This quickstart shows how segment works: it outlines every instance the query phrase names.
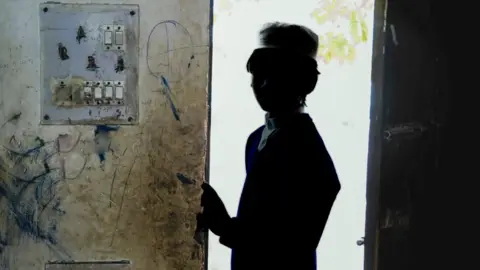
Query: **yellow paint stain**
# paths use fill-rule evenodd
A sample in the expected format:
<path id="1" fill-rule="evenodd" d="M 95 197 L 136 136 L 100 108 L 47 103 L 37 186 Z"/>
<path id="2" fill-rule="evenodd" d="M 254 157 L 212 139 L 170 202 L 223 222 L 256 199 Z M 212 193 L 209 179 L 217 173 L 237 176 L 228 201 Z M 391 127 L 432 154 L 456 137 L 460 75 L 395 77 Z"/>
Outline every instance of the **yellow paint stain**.
<path id="1" fill-rule="evenodd" d="M 231 1 L 227 0 L 218 0 L 218 3 L 216 3 L 219 11 L 230 11 L 233 7 L 233 3 Z"/>
<path id="2" fill-rule="evenodd" d="M 348 62 L 350 63 L 354 61 L 356 56 L 356 45 L 367 42 L 368 33 L 368 29 L 365 17 L 365 12 L 371 9 L 370 0 L 364 0 L 358 5 L 351 5 L 350 1 L 342 0 L 323 0 L 319 7 L 313 10 L 310 15 L 319 24 L 323 24 L 330 22 L 337 24 L 348 23 L 348 33 L 337 33 L 329 32 L 319 37 L 319 47 L 317 56 L 327 64 L 334 60 L 340 63 Z"/>
<path id="3" fill-rule="evenodd" d="M 351 12 L 350 21 L 350 34 L 355 44 L 361 43 L 367 41 L 368 30 L 367 25 L 364 18 L 360 16 L 359 15 L 357 11 L 353 11 Z"/>
<path id="4" fill-rule="evenodd" d="M 312 11 L 311 16 L 315 19 L 318 24 L 323 24 L 329 21 L 335 21 L 339 17 L 344 16 L 349 13 L 349 9 L 345 4 L 343 0 L 326 0 L 322 2 L 320 7 Z"/>
<path id="5" fill-rule="evenodd" d="M 328 14 L 327 14 L 320 9 L 316 9 L 309 15 L 315 19 L 318 24 L 324 24 L 328 19 Z"/>
<path id="6" fill-rule="evenodd" d="M 367 42 L 368 31 L 368 27 L 366 22 L 364 18 L 362 21 L 361 19 L 360 25 L 362 32 L 362 42 Z"/>
<path id="7" fill-rule="evenodd" d="M 356 53 L 355 46 L 349 43 L 349 40 L 342 33 L 338 34 L 331 32 L 329 32 L 324 35 L 319 37 L 319 47 L 317 56 L 321 59 L 327 64 L 335 59 L 342 63 L 346 61 L 350 63 L 355 60 Z"/>

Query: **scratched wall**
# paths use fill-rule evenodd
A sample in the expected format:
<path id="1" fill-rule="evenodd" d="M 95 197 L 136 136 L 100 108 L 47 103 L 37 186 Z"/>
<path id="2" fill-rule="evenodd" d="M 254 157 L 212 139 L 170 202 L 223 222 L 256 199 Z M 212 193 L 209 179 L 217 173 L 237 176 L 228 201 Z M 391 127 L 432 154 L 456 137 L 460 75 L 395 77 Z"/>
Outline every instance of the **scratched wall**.
<path id="1" fill-rule="evenodd" d="M 131 260 L 135 269 L 201 269 L 203 252 L 192 238 L 198 206 L 199 190 L 195 184 L 204 179 L 206 143 L 207 111 L 207 75 L 209 68 L 209 1 L 137 0 L 107 2 L 140 4 L 140 67 L 139 71 L 140 123 L 137 127 L 39 126 L 39 57 L 38 0 L 5 0 L 0 11 L 0 140 L 0 265 L 0 269 L 41 269 L 47 261 Z M 148 57 L 150 69 L 146 67 Z"/>

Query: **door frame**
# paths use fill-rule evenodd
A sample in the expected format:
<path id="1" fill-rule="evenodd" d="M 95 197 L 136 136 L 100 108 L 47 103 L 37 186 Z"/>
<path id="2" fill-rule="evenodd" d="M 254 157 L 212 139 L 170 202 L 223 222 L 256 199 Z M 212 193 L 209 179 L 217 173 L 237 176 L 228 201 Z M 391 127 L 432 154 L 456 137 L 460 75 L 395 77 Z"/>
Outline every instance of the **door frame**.
<path id="1" fill-rule="evenodd" d="M 377 270 L 378 255 L 379 223 L 379 203 L 381 172 L 381 160 L 383 133 L 383 107 L 384 63 L 385 39 L 387 28 L 387 18 L 388 0 L 375 0 L 374 7 L 373 38 L 371 77 L 371 95 L 370 122 L 367 169 L 366 206 L 365 236 L 364 245 L 364 270 Z"/>

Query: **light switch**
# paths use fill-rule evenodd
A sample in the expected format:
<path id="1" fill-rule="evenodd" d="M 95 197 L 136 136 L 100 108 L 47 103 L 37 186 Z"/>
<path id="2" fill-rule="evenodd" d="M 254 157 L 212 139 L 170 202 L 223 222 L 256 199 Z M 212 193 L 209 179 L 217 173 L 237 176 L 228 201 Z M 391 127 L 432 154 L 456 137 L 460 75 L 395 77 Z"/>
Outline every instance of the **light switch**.
<path id="1" fill-rule="evenodd" d="M 104 44 L 107 45 L 112 45 L 113 40 L 112 33 L 111 31 L 105 31 L 104 36 Z"/>
<path id="2" fill-rule="evenodd" d="M 118 45 L 123 45 L 123 31 L 116 31 L 115 34 L 115 44 Z"/>
<path id="3" fill-rule="evenodd" d="M 109 86 L 108 85 L 105 89 L 105 97 L 111 99 L 109 98 L 113 98 L 113 87 Z"/>
<path id="4" fill-rule="evenodd" d="M 102 97 L 102 89 L 100 87 L 96 87 L 95 90 L 94 95 L 95 99 L 101 99 Z"/>
<path id="5" fill-rule="evenodd" d="M 89 87 L 84 87 L 84 97 L 87 98 L 91 98 L 92 93 L 92 89 Z"/>
<path id="6" fill-rule="evenodd" d="M 123 99 L 123 96 L 124 92 L 123 94 L 124 88 L 121 86 L 117 86 L 115 89 L 115 98 L 118 99 Z"/>

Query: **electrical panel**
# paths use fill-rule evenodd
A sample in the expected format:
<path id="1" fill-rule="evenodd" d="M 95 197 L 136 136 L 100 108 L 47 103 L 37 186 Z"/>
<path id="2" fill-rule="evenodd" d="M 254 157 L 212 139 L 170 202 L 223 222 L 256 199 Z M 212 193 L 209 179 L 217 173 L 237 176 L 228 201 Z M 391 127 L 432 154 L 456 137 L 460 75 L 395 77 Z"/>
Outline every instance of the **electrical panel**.
<path id="1" fill-rule="evenodd" d="M 139 25 L 139 5 L 66 4 L 52 3 L 40 4 L 41 69 L 41 124 L 48 124 L 91 125 L 100 124 L 138 124 L 138 47 Z"/>

